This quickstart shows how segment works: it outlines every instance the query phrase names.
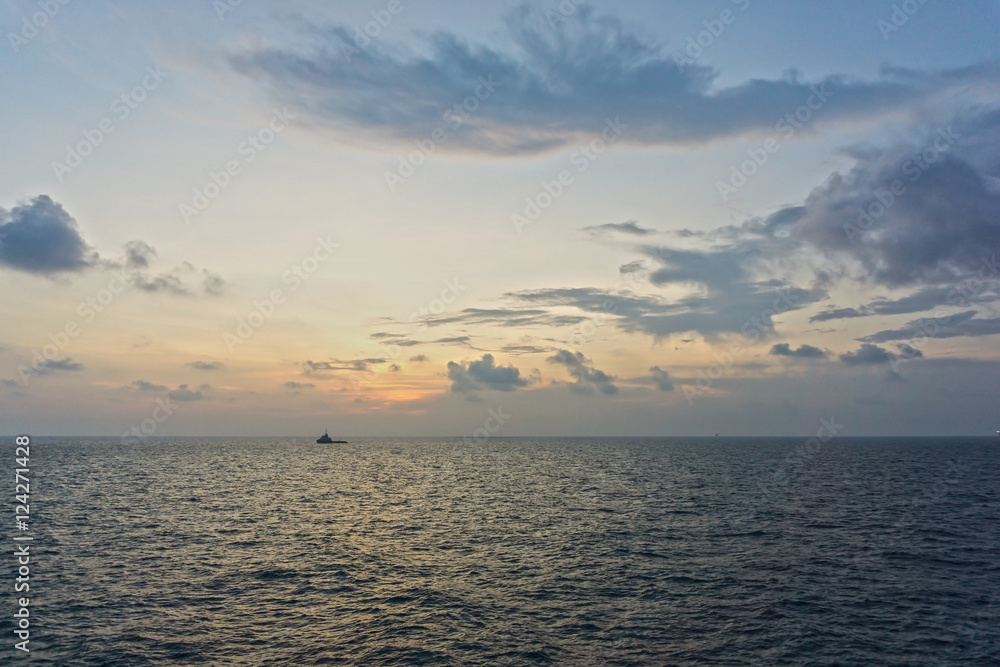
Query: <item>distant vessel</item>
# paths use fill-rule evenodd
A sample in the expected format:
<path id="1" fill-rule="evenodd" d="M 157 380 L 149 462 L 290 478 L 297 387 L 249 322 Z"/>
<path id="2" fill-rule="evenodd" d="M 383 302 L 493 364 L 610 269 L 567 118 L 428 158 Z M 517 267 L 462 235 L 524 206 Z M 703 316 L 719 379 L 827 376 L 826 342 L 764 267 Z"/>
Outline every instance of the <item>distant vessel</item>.
<path id="1" fill-rule="evenodd" d="M 347 441 L 336 441 L 331 439 L 328 434 L 328 431 L 325 431 L 323 436 L 320 437 L 316 442 L 320 444 L 347 444 Z"/>

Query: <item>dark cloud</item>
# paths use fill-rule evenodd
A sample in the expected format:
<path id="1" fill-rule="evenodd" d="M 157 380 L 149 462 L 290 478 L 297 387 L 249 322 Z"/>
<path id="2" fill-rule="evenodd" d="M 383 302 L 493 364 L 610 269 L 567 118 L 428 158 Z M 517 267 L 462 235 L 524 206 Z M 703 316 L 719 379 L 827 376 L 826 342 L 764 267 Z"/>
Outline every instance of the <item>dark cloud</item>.
<path id="1" fill-rule="evenodd" d="M 509 344 L 502 347 L 501 351 L 507 354 L 519 356 L 522 355 L 548 353 L 555 351 L 554 348 L 531 345 L 525 345 Z"/>
<path id="2" fill-rule="evenodd" d="M 583 231 L 589 231 L 594 233 L 598 233 L 610 231 L 614 231 L 637 236 L 643 236 L 655 233 L 655 230 L 653 230 L 641 227 L 635 220 L 622 223 L 610 223 L 583 228 Z"/>
<path id="3" fill-rule="evenodd" d="M 555 355 L 547 359 L 551 363 L 564 366 L 576 381 L 570 386 L 571 390 L 577 393 L 588 394 L 594 393 L 595 389 L 606 395 L 612 395 L 617 393 L 618 389 L 613 383 L 617 378 L 602 371 L 593 368 L 592 363 L 579 352 L 573 352 L 562 349 Z"/>
<path id="4" fill-rule="evenodd" d="M 859 339 L 871 343 L 912 340 L 927 337 L 940 339 L 958 337 L 979 337 L 1000 334 L 1000 318 L 976 318 L 976 311 L 965 311 L 953 315 L 937 318 L 922 318 L 910 322 L 903 328 L 891 330 L 885 330 Z"/>
<path id="5" fill-rule="evenodd" d="M 810 323 L 818 322 L 822 322 L 841 319 L 865 317 L 870 314 L 855 308 L 834 308 L 822 312 L 810 318 Z"/>
<path id="6" fill-rule="evenodd" d="M 125 265 L 129 268 L 147 268 L 150 264 L 151 259 L 156 256 L 156 252 L 154 248 L 145 242 L 140 240 L 134 240 L 125 244 Z"/>
<path id="7" fill-rule="evenodd" d="M 553 308 L 571 306 L 592 314 L 589 318 L 605 317 L 623 331 L 645 333 L 657 338 L 697 331 L 709 340 L 724 334 L 744 334 L 748 328 L 769 336 L 774 330 L 774 318 L 778 313 L 796 310 L 824 298 L 825 292 L 791 287 L 779 281 L 749 282 L 744 270 L 734 270 L 725 258 L 726 253 L 702 253 L 684 252 L 681 256 L 703 255 L 704 266 L 678 266 L 663 270 L 657 280 L 661 284 L 700 284 L 706 288 L 692 295 L 666 301 L 657 297 L 588 288 L 546 289 L 513 293 L 505 296 L 538 305 L 545 305 Z M 717 265 L 722 276 L 713 273 L 709 265 Z"/>
<path id="8" fill-rule="evenodd" d="M 85 366 L 81 363 L 75 362 L 70 358 L 55 360 L 46 360 L 44 363 L 33 365 L 30 372 L 36 375 L 49 375 L 58 372 L 79 372 L 85 370 Z"/>
<path id="9" fill-rule="evenodd" d="M 208 388 L 207 385 L 203 385 L 197 390 L 193 390 L 189 389 L 187 384 L 182 384 L 176 390 L 170 391 L 167 395 L 169 399 L 181 402 L 191 402 L 203 400 L 204 396 L 203 390 Z"/>
<path id="10" fill-rule="evenodd" d="M 78 272 L 93 266 L 98 262 L 98 255 L 88 246 L 79 233 L 76 221 L 61 206 L 46 195 L 39 195 L 28 204 L 16 207 L 9 211 L 0 210 L 0 265 L 26 272 L 48 276 L 66 272 Z"/>
<path id="11" fill-rule="evenodd" d="M 454 362 L 448 362 L 448 376 L 452 383 L 451 390 L 456 393 L 472 395 L 481 390 L 513 391 L 529 384 L 530 380 L 521 376 L 519 369 L 511 365 L 505 366 L 496 366 L 494 357 L 490 354 L 485 354 L 481 360 L 473 361 L 467 365 Z"/>
<path id="12" fill-rule="evenodd" d="M 423 363 L 429 361 L 429 356 L 422 354 L 410 358 L 409 361 L 412 363 Z"/>
<path id="13" fill-rule="evenodd" d="M 226 367 L 224 363 L 220 362 L 211 362 L 197 361 L 185 365 L 196 370 L 211 371 L 224 370 Z"/>
<path id="14" fill-rule="evenodd" d="M 380 365 L 388 363 L 388 359 L 382 358 L 370 358 L 368 359 L 344 360 L 333 360 L 326 362 L 314 362 L 310 360 L 305 362 L 303 366 L 307 374 L 329 372 L 352 371 L 368 371 L 374 366 Z"/>
<path id="15" fill-rule="evenodd" d="M 362 50 L 354 48 L 354 29 L 346 26 L 304 28 L 302 37 L 287 46 L 261 45 L 228 57 L 232 68 L 269 88 L 278 101 L 303 110 L 303 121 L 338 129 L 344 136 L 362 134 L 384 140 L 409 141 L 426 138 L 429 128 L 444 125 L 441 112 L 475 94 L 488 95 L 471 117 L 455 125 L 444 148 L 494 154 L 533 153 L 570 145 L 602 130 L 608 118 L 620 116 L 627 125 L 621 140 L 636 145 L 697 145 L 721 139 L 775 133 L 775 122 L 819 95 L 834 98 L 812 122 L 810 127 L 907 108 L 957 87 L 996 79 L 992 66 L 931 73 L 888 69 L 873 83 L 837 76 L 806 82 L 791 74 L 780 80 L 757 79 L 724 88 L 715 85 L 719 73 L 709 66 L 692 63 L 679 68 L 665 45 L 631 32 L 615 17 L 598 17 L 585 5 L 554 31 L 541 14 L 524 7 L 508 16 L 504 50 L 481 43 L 471 44 L 449 32 L 433 32 L 411 48 L 376 41 Z M 481 81 L 482 77 L 493 81 L 491 94 Z"/>
<path id="16" fill-rule="evenodd" d="M 225 292 L 228 283 L 219 275 L 204 268 L 202 272 L 204 276 L 201 285 L 204 293 L 213 296 L 222 296 Z"/>
<path id="17" fill-rule="evenodd" d="M 643 272 L 647 269 L 645 262 L 641 260 L 636 260 L 621 266 L 619 270 L 621 275 L 630 275 Z"/>
<path id="18" fill-rule="evenodd" d="M 809 322 L 820 322 L 840 319 L 857 318 L 875 315 L 893 315 L 925 312 L 938 307 L 995 302 L 1000 299 L 997 293 L 997 284 L 982 285 L 977 289 L 945 286 L 941 287 L 933 286 L 925 287 L 910 295 L 897 299 L 879 298 L 857 308 L 841 308 L 824 311 L 811 318 Z"/>
<path id="19" fill-rule="evenodd" d="M 164 385 L 155 384 L 142 380 L 136 380 L 131 383 L 131 386 L 140 391 L 145 392 L 160 392 L 167 391 L 168 387 Z"/>
<path id="20" fill-rule="evenodd" d="M 848 174 L 834 174 L 825 184 L 812 191 L 789 225 L 794 237 L 837 259 L 850 258 L 863 268 L 866 276 L 872 282 L 893 287 L 916 285 L 942 286 L 976 274 L 1000 251 L 1000 190 L 995 186 L 1000 175 L 1000 111 L 979 111 L 927 131 L 922 140 L 892 147 L 878 154 L 868 153 L 856 155 L 856 164 Z M 927 291 L 916 294 L 898 304 L 904 313 L 941 299 L 942 292 Z"/>
<path id="21" fill-rule="evenodd" d="M 310 383 L 302 383 L 291 381 L 284 383 L 284 387 L 291 390 L 310 389 L 315 388 L 315 385 Z"/>
<path id="22" fill-rule="evenodd" d="M 388 372 L 399 372 L 403 369 L 397 364 L 393 364 L 388 368 Z"/>
<path id="23" fill-rule="evenodd" d="M 885 349 L 871 344 L 863 344 L 857 351 L 841 354 L 839 359 L 844 363 L 851 366 L 868 365 L 872 365 L 890 362 L 893 358 L 892 353 Z"/>
<path id="24" fill-rule="evenodd" d="M 895 353 L 873 344 L 865 343 L 856 351 L 840 355 L 840 360 L 850 366 L 878 365 L 885 363 L 893 363 L 899 360 L 909 360 L 923 357 L 923 353 L 909 345 L 897 345 L 899 352 Z"/>
<path id="25" fill-rule="evenodd" d="M 827 353 L 821 349 L 817 347 L 805 344 L 801 345 L 798 349 L 792 349 L 788 343 L 775 344 L 770 351 L 770 355 L 806 359 L 819 359 L 827 357 Z"/>
<path id="26" fill-rule="evenodd" d="M 533 326 L 550 326 L 554 327 L 571 326 L 586 321 L 586 317 L 551 314 L 548 310 L 534 309 L 507 309 L 503 308 L 491 309 L 467 308 L 454 315 L 428 318 L 423 321 L 426 326 L 433 327 L 451 324 L 498 326 L 508 328 L 515 328 Z"/>
<path id="27" fill-rule="evenodd" d="M 178 276 L 174 274 L 164 274 L 150 278 L 140 273 L 136 273 L 131 276 L 131 283 L 134 288 L 147 292 L 154 293 L 160 292 L 183 296 L 190 296 L 191 292 Z"/>
<path id="28" fill-rule="evenodd" d="M 448 337 L 435 340 L 433 343 L 438 344 L 468 345 L 471 341 L 471 337 L 467 336 L 458 336 L 456 337 Z"/>
<path id="29" fill-rule="evenodd" d="M 662 370 L 659 366 L 654 366 L 649 369 L 652 375 L 652 379 L 660 391 L 667 392 L 671 392 L 674 390 L 675 386 L 667 371 Z"/>

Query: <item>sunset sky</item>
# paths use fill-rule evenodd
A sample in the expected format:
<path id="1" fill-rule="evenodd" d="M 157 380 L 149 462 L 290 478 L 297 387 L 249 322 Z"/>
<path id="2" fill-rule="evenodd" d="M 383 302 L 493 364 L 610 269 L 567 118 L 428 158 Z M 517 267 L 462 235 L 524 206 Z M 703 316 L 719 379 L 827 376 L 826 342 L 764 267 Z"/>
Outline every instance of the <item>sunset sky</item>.
<path id="1" fill-rule="evenodd" d="M 492 3 L 392 0 L 349 2 L 19 0 L 0 3 L 0 150 L 0 432 L 46 435 L 216 435 L 363 436 L 810 435 L 833 417 L 847 435 L 990 434 L 1000 426 L 1000 47 L 1000 4 L 977 1 L 792 3 L 760 0 Z"/>

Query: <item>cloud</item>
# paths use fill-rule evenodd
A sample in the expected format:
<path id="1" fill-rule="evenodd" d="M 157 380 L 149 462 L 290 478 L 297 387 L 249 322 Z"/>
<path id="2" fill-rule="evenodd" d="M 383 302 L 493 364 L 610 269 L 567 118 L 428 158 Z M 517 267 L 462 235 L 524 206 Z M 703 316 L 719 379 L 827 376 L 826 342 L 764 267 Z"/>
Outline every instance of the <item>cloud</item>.
<path id="1" fill-rule="evenodd" d="M 397 364 L 393 364 L 388 367 L 388 372 L 400 372 L 403 368 Z"/>
<path id="2" fill-rule="evenodd" d="M 429 327 L 433 327 L 451 324 L 496 326 L 508 328 L 520 328 L 532 326 L 550 326 L 554 327 L 571 326 L 586 321 L 586 317 L 553 314 L 546 310 L 537 309 L 496 308 L 491 309 L 467 308 L 454 315 L 426 318 L 422 323 Z M 442 339 L 434 342 L 445 342 L 450 339 Z"/>
<path id="3" fill-rule="evenodd" d="M 548 362 L 566 367 L 572 377 L 577 381 L 571 385 L 571 390 L 577 393 L 588 394 L 594 393 L 595 389 L 606 395 L 612 395 L 617 393 L 618 389 L 613 383 L 617 378 L 602 371 L 594 369 L 590 361 L 586 359 L 582 353 L 578 352 L 574 353 L 567 350 L 559 350 L 556 355 L 548 358 Z"/>
<path id="4" fill-rule="evenodd" d="M 211 296 L 222 296 L 225 292 L 228 283 L 219 275 L 205 268 L 202 272 L 204 276 L 201 285 L 204 292 Z"/>
<path id="5" fill-rule="evenodd" d="M 379 41 L 360 51 L 354 47 L 352 26 L 308 26 L 288 45 L 265 44 L 228 56 L 230 67 L 268 88 L 279 102 L 303 110 L 301 122 L 332 128 L 345 138 L 354 136 L 406 143 L 427 137 L 430 127 L 449 127 L 449 139 L 444 149 L 491 154 L 535 153 L 568 146 L 600 132 L 608 120 L 621 114 L 628 126 L 620 140 L 638 146 L 693 146 L 719 140 L 775 133 L 775 122 L 807 102 L 834 98 L 811 123 L 811 127 L 908 109 L 953 89 L 997 78 L 992 65 L 929 73 L 912 70 L 885 69 L 879 79 L 867 83 L 836 75 L 805 82 L 792 73 L 780 80 L 756 79 L 727 87 L 715 85 L 719 73 L 711 67 L 692 63 L 679 68 L 665 44 L 630 31 L 618 18 L 597 16 L 585 5 L 555 31 L 540 12 L 523 7 L 508 16 L 503 49 L 467 41 L 443 30 L 421 38 L 411 48 Z M 446 125 L 441 113 L 478 93 L 482 99 L 475 112 Z"/>
<path id="6" fill-rule="evenodd" d="M 36 375 L 50 375 L 57 372 L 79 372 L 85 370 L 85 366 L 77 362 L 73 362 L 71 358 L 66 358 L 58 360 L 46 360 L 44 363 L 33 366 L 30 372 Z"/>
<path id="7" fill-rule="evenodd" d="M 185 365 L 196 370 L 211 371 L 224 370 L 226 367 L 224 363 L 215 361 L 213 362 L 196 361 Z"/>
<path id="8" fill-rule="evenodd" d="M 643 236 L 655 233 L 655 230 L 647 229 L 640 226 L 635 220 L 622 223 L 610 223 L 583 228 L 583 231 L 589 231 L 596 234 L 609 231 L 615 231 L 627 234 L 639 236 Z"/>
<path id="9" fill-rule="evenodd" d="M 909 345 L 896 345 L 900 353 L 894 353 L 884 348 L 871 344 L 865 343 L 856 351 L 840 355 L 840 360 L 850 366 L 878 365 L 885 363 L 893 363 L 900 359 L 909 360 L 923 357 L 923 353 Z"/>
<path id="10" fill-rule="evenodd" d="M 619 269 L 620 275 L 629 275 L 644 272 L 647 270 L 645 262 L 641 260 L 636 260 L 622 265 Z"/>
<path id="11" fill-rule="evenodd" d="M 496 366 L 494 357 L 490 354 L 485 354 L 481 360 L 473 361 L 466 365 L 453 362 L 448 362 L 448 377 L 452 381 L 451 392 L 474 396 L 476 392 L 483 390 L 492 390 L 509 392 L 528 385 L 530 380 L 521 376 L 520 370 L 512 365 L 505 366 Z"/>
<path id="12" fill-rule="evenodd" d="M 151 258 L 156 257 L 156 252 L 154 248 L 145 242 L 140 240 L 134 240 L 125 244 L 125 253 L 126 267 L 131 268 L 145 268 L 149 266 Z"/>
<path id="13" fill-rule="evenodd" d="M 971 310 L 939 318 L 922 318 L 909 322 L 904 328 L 889 330 L 884 330 L 859 339 L 871 343 L 911 340 L 925 337 L 941 339 L 957 337 L 979 337 L 1000 334 L 1000 318 L 975 318 L 976 312 Z"/>
<path id="14" fill-rule="evenodd" d="M 468 345 L 472 338 L 468 336 L 458 336 L 456 337 L 448 337 L 435 340 L 432 343 L 441 344 Z"/>
<path id="15" fill-rule="evenodd" d="M 310 389 L 315 388 L 315 385 L 310 383 L 302 383 L 291 381 L 284 383 L 284 387 L 291 390 Z"/>
<path id="16" fill-rule="evenodd" d="M 847 174 L 834 174 L 825 184 L 813 190 L 786 225 L 794 237 L 836 260 L 853 259 L 871 282 L 892 287 L 948 285 L 976 274 L 1000 251 L 1000 145 L 1000 110 L 981 110 L 956 117 L 953 122 L 926 130 L 919 141 L 904 142 L 877 153 L 855 154 L 856 164 Z M 946 290 L 926 290 L 895 303 L 905 313 L 948 297 Z"/>
<path id="17" fill-rule="evenodd" d="M 181 402 L 191 402 L 203 400 L 204 398 L 203 390 L 208 388 L 207 385 L 202 385 L 197 391 L 189 389 L 187 384 L 182 384 L 176 390 L 170 391 L 167 395 L 169 399 Z"/>
<path id="18" fill-rule="evenodd" d="M 131 386 L 140 391 L 145 392 L 161 392 L 169 390 L 167 386 L 152 383 L 142 380 L 136 380 L 131 383 Z"/>
<path id="19" fill-rule="evenodd" d="M 131 285 L 135 288 L 149 293 L 163 292 L 181 296 L 187 296 L 191 294 L 190 290 L 186 287 L 178 276 L 174 274 L 164 274 L 150 278 L 140 273 L 136 273 L 131 276 Z"/>
<path id="20" fill-rule="evenodd" d="M 353 371 L 358 371 L 362 372 L 370 370 L 374 366 L 380 365 L 388 363 L 388 359 L 380 358 L 371 358 L 367 359 L 343 360 L 333 360 L 326 362 L 319 362 L 307 361 L 303 364 L 306 374 L 330 372 Z"/>
<path id="21" fill-rule="evenodd" d="M 83 239 L 79 233 L 76 221 L 61 206 L 46 195 L 38 195 L 29 204 L 18 206 L 9 211 L 0 210 L 0 265 L 20 271 L 49 276 L 65 272 L 78 272 L 94 266 L 98 261 L 98 256 Z"/>
<path id="22" fill-rule="evenodd" d="M 419 354 L 409 359 L 410 363 L 423 363 L 429 361 L 429 357 L 423 354 Z"/>
<path id="23" fill-rule="evenodd" d="M 925 312 L 939 307 L 973 303 L 981 304 L 996 302 L 1000 297 L 996 293 L 998 288 L 996 284 L 982 286 L 977 290 L 972 290 L 971 284 L 968 290 L 964 290 L 960 287 L 934 286 L 925 287 L 905 297 L 894 299 L 879 298 L 857 308 L 837 308 L 824 311 L 810 318 L 810 322 L 819 322 L 842 319 L 866 317 L 874 315 L 893 315 Z"/>
<path id="24" fill-rule="evenodd" d="M 193 296 L 198 289 L 187 284 L 182 276 L 193 271 L 194 267 L 185 262 L 182 266 L 170 272 L 150 277 L 138 272 L 131 275 L 130 280 L 133 287 L 146 292 L 172 294 L 178 296 Z M 204 268 L 201 272 L 203 276 L 199 287 L 204 294 L 216 297 L 224 295 L 228 283 L 218 275 Z"/>
<path id="25" fill-rule="evenodd" d="M 508 344 L 502 347 L 501 351 L 507 354 L 518 356 L 522 355 L 531 354 L 549 353 L 555 351 L 554 348 L 529 345 Z"/>
<path id="26" fill-rule="evenodd" d="M 179 296 L 192 296 L 200 292 L 206 295 L 216 297 L 224 295 L 228 283 L 219 275 L 207 269 L 201 269 L 199 284 L 192 284 L 192 277 L 199 272 L 190 262 L 184 262 L 170 271 L 151 276 L 138 269 L 148 268 L 156 254 L 155 249 L 141 241 L 133 241 L 126 245 L 125 267 L 132 270 L 127 277 L 131 287 L 148 293 L 164 293 Z M 110 262 L 106 263 L 113 267 L 121 267 L 119 263 Z"/>
<path id="27" fill-rule="evenodd" d="M 774 345 L 770 351 L 770 355 L 806 359 L 819 359 L 827 357 L 827 353 L 821 349 L 817 347 L 805 344 L 801 345 L 798 349 L 792 349 L 789 344 L 784 343 Z"/>
<path id="28" fill-rule="evenodd" d="M 810 323 L 818 322 L 822 322 L 840 319 L 855 318 L 864 317 L 870 314 L 855 308 L 836 308 L 826 310 L 810 318 Z"/>
<path id="29" fill-rule="evenodd" d="M 823 298 L 824 292 L 791 287 L 781 282 L 740 282 L 739 274 L 735 274 L 731 282 L 720 282 L 707 290 L 667 301 L 658 297 L 590 288 L 563 288 L 534 290 L 507 294 L 510 298 L 554 308 L 571 306 L 592 314 L 585 321 L 597 315 L 607 318 L 623 331 L 630 333 L 644 333 L 659 338 L 696 331 L 708 339 L 714 339 L 723 334 L 742 334 L 748 326 L 769 336 L 774 330 L 774 314 L 796 310 Z M 678 269 L 659 279 L 665 283 L 697 283 L 701 277 L 696 269 L 689 271 Z M 710 275 L 706 279 L 716 282 L 716 278 Z M 724 261 L 719 261 L 720 268 L 726 265 Z"/>
<path id="30" fill-rule="evenodd" d="M 649 369 L 652 374 L 652 379 L 660 391 L 667 392 L 671 392 L 674 390 L 675 386 L 668 373 L 660 368 L 659 366 L 654 366 Z"/>

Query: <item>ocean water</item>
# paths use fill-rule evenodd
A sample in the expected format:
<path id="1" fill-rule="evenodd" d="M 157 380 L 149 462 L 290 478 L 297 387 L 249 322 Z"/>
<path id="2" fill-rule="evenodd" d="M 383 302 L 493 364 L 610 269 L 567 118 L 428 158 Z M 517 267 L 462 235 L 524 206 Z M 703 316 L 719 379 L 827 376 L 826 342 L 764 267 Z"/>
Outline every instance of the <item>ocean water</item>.
<path id="1" fill-rule="evenodd" d="M 31 663 L 72 665 L 1000 665 L 1000 439 L 840 439 L 806 448 L 802 439 L 626 439 L 356 440 L 347 445 L 317 445 L 310 439 L 154 439 L 132 446 L 110 439 L 34 439 L 32 451 Z M 12 590 L 4 583 L 5 637 L 0 662 L 13 665 Z M 13 441 L 0 443 L 8 501 L 13 503 Z M 14 580 L 12 548 L 0 560 L 0 578 Z"/>

